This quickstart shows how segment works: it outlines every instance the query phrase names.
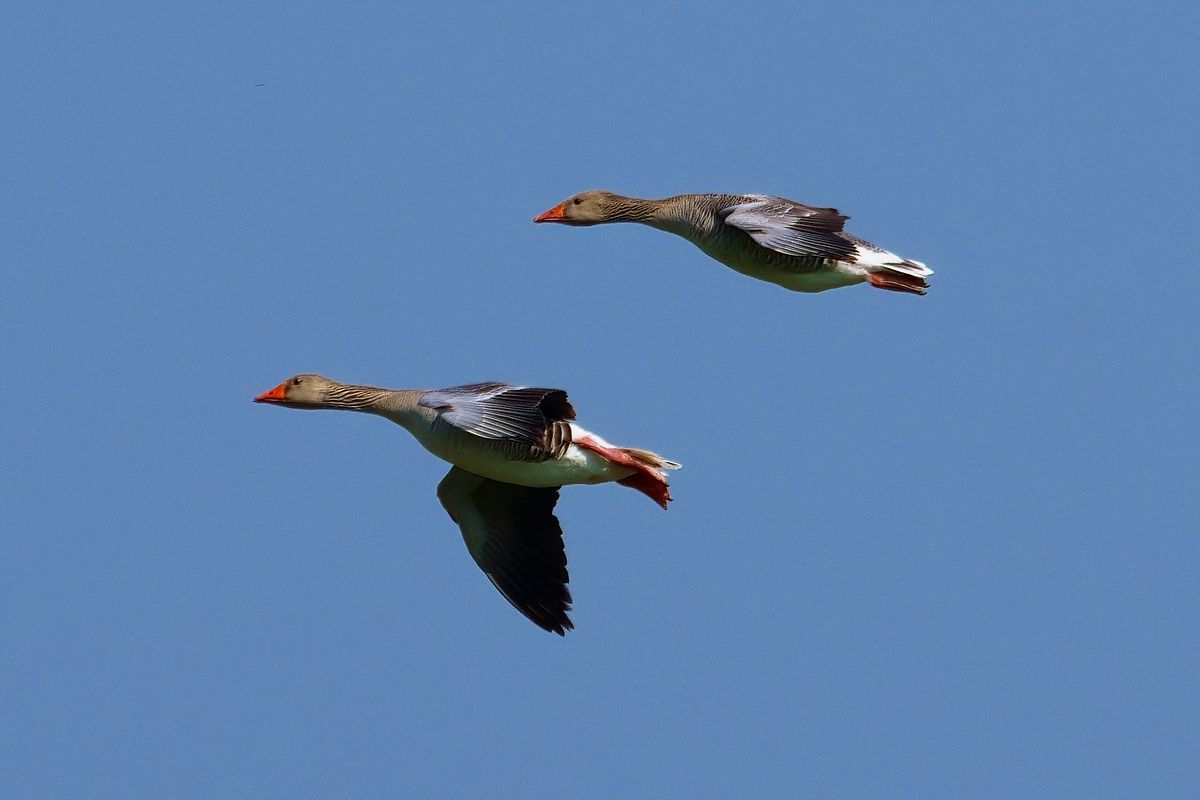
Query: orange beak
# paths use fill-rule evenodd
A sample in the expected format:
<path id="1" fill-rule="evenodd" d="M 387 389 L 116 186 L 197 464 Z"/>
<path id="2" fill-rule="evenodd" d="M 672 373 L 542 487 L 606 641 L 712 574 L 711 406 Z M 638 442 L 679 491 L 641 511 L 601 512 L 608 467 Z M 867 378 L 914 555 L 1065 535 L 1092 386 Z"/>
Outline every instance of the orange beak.
<path id="1" fill-rule="evenodd" d="M 536 223 L 553 222 L 560 222 L 564 219 L 565 203 L 561 203 L 552 208 L 535 217 L 533 221 Z"/>
<path id="2" fill-rule="evenodd" d="M 286 400 L 286 394 L 287 382 L 285 381 L 274 388 L 254 398 L 254 402 L 267 403 L 274 403 Z"/>

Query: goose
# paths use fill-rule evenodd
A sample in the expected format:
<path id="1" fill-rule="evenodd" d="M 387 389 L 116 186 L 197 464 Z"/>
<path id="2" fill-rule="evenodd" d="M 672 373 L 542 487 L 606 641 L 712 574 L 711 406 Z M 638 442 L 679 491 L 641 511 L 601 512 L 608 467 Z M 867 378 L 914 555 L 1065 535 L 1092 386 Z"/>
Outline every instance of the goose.
<path id="1" fill-rule="evenodd" d="M 576 194 L 534 218 L 534 222 L 584 226 L 615 222 L 636 222 L 675 234 L 693 243 L 712 258 L 741 273 L 794 291 L 815 292 L 866 282 L 881 289 L 924 295 L 928 286 L 926 278 L 933 273 L 925 264 L 901 257 L 842 230 L 847 217 L 836 209 L 809 206 L 784 198 L 762 194 L 684 194 L 657 200 L 628 197 L 602 190 L 591 190 Z"/>
<path id="2" fill-rule="evenodd" d="M 561 527 L 554 513 L 561 485 L 615 482 L 639 491 L 665 509 L 671 499 L 666 472 L 681 466 L 647 450 L 613 445 L 575 423 L 576 413 L 564 390 L 485 382 L 433 390 L 380 388 L 340 383 L 316 374 L 298 374 L 254 398 L 255 402 L 292 408 L 349 410 L 376 414 L 405 428 L 425 449 L 453 465 L 437 488 L 437 496 L 453 522 L 458 525 L 471 557 L 503 597 L 535 625 L 561 636 L 574 627 L 568 615 L 572 603 Z"/>

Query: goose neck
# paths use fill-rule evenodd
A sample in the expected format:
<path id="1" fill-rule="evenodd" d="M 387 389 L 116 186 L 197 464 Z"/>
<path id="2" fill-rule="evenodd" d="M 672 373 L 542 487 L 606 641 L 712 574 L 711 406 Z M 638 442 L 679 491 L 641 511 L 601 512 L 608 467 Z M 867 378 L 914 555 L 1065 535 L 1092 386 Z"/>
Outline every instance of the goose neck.
<path id="1" fill-rule="evenodd" d="M 614 222 L 633 222 L 654 225 L 660 215 L 665 201 L 621 196 L 617 195 L 613 198 L 607 221 Z"/>
<path id="2" fill-rule="evenodd" d="M 413 415 L 417 408 L 417 401 L 421 394 L 422 390 L 393 389 L 347 384 L 338 384 L 327 390 L 323 405 L 327 408 L 370 413 L 388 418 L 407 427 L 408 417 Z"/>

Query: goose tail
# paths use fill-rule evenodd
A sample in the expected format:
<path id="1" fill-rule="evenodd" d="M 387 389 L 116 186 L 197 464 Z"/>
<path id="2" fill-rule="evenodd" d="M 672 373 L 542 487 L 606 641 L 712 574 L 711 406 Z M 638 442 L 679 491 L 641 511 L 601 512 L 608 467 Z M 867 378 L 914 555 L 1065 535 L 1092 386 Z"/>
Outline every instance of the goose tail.
<path id="1" fill-rule="evenodd" d="M 856 244 L 856 256 L 853 263 L 865 274 L 866 279 L 871 285 L 885 290 L 924 295 L 929 287 L 927 279 L 934 272 L 922 262 L 903 258 L 892 252 L 883 249 L 855 237 L 848 237 Z"/>
<path id="2" fill-rule="evenodd" d="M 672 498 L 669 489 L 669 482 L 666 475 L 667 471 L 678 469 L 682 466 L 651 451 L 638 448 L 613 446 L 589 434 L 574 439 L 574 445 L 594 451 L 612 463 L 630 470 L 633 473 L 616 481 L 620 484 L 632 488 L 651 498 L 657 504 L 665 510 Z"/>
<path id="3" fill-rule="evenodd" d="M 908 261 L 895 264 L 882 265 L 867 273 L 867 280 L 873 286 L 882 289 L 919 295 L 925 295 L 929 287 L 927 276 L 933 272 L 919 262 Z"/>

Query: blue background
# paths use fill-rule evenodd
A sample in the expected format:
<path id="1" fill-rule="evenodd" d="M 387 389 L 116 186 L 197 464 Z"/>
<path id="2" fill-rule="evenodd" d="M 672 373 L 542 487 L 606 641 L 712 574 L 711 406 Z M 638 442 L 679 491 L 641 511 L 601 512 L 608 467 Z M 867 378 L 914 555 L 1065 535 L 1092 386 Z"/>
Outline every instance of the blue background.
<path id="1" fill-rule="evenodd" d="M 1200 782 L 1197 425 L 1197 24 L 1195 5 L 728 5 L 647 9 L 640 4 L 489 6 L 98 4 L 17 3 L 2 14 L 3 314 L 2 786 L 5 797 L 1014 797 L 1195 797 Z M 431 387 L 493 378 L 568 388 L 587 428 L 682 461 L 669 514 L 624 487 L 567 488 L 561 505 L 579 628 L 563 641 L 516 615 L 475 568 L 433 493 L 446 468 L 380 419 L 255 407 L 249 398 L 300 370 L 376 385 Z M 531 216 L 590 186 L 653 197 L 683 192 L 771 192 L 852 214 L 848 229 L 938 270 L 925 299 L 857 286 L 810 297 L 738 276 L 673 236 L 631 225 L 578 230 L 532 225 Z"/>

